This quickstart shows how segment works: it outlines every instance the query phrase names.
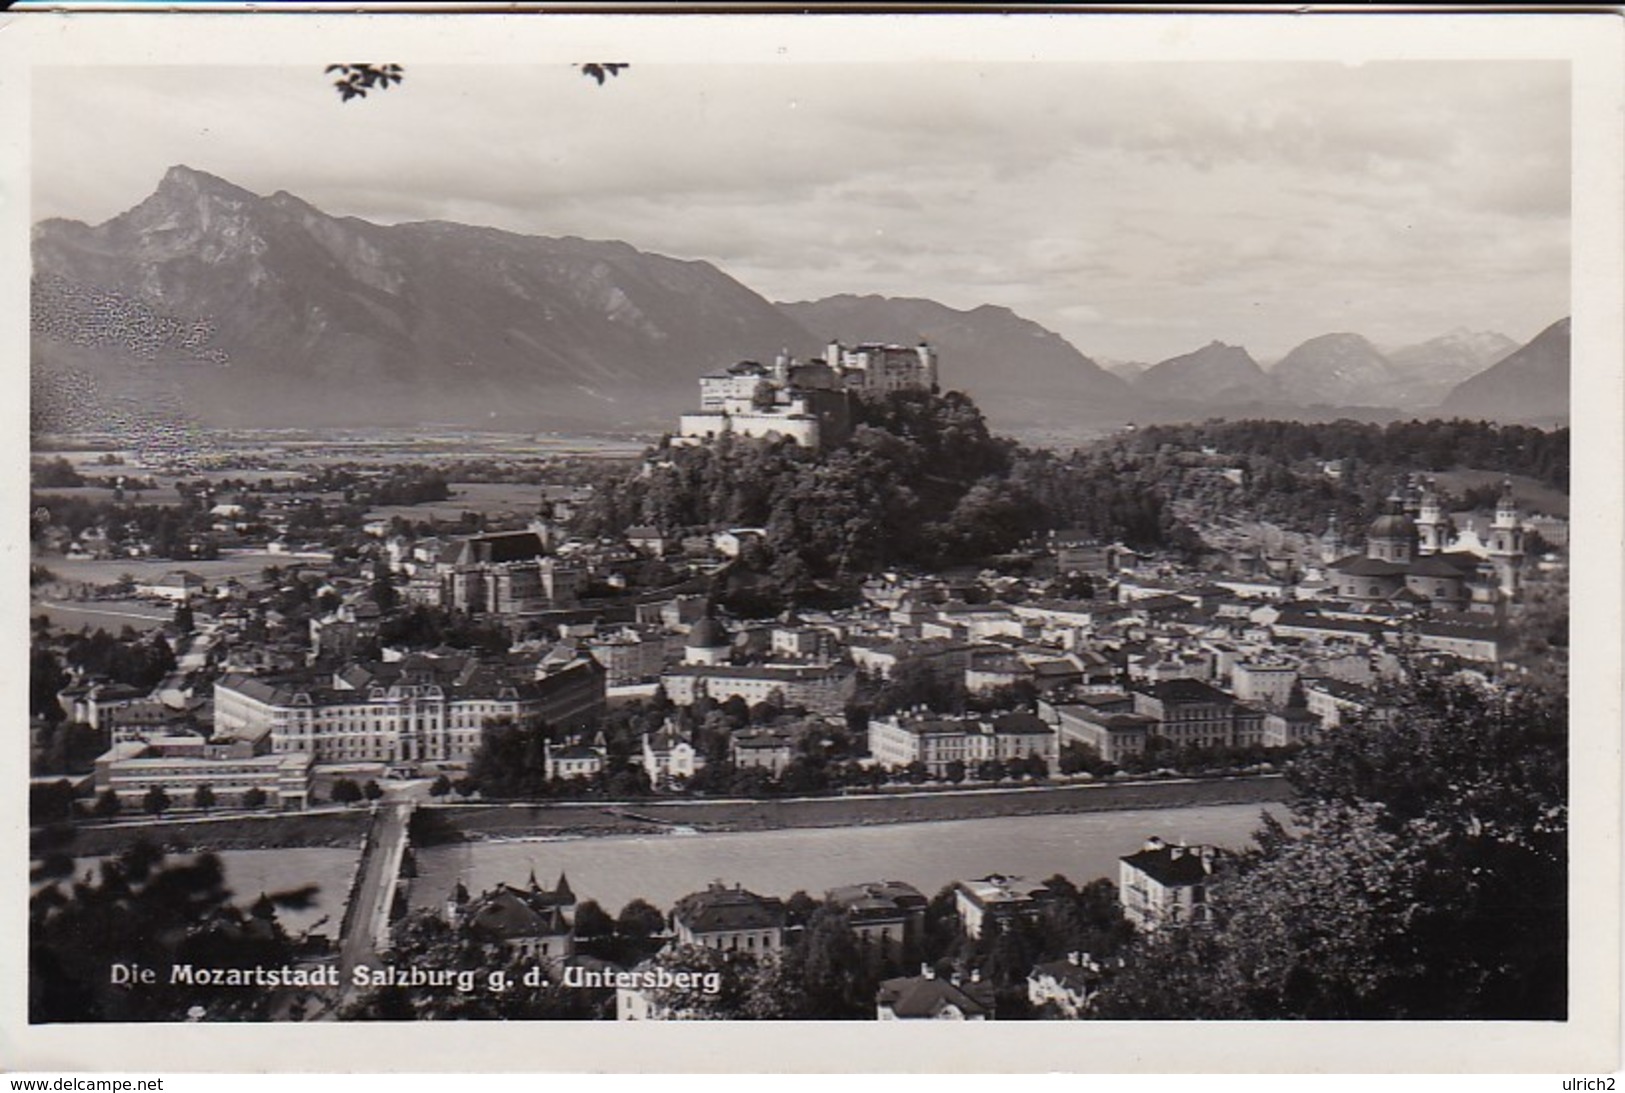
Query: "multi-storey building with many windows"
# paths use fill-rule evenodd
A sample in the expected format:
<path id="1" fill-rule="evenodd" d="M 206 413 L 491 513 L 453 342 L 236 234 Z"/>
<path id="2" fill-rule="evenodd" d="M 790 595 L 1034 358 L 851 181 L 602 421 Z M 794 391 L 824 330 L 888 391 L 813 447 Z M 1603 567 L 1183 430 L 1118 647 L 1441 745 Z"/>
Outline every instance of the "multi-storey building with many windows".
<path id="1" fill-rule="evenodd" d="M 311 753 L 317 763 L 371 762 L 469 761 L 479 744 L 484 726 L 499 719 L 540 718 L 561 729 L 584 729 L 597 725 L 605 704 L 605 671 L 588 656 L 558 667 L 491 662 L 464 655 L 445 657 L 418 655 L 393 663 L 359 663 L 333 674 L 302 673 L 282 676 L 227 675 L 215 684 L 215 719 L 219 732 L 269 731 L 274 753 Z"/>

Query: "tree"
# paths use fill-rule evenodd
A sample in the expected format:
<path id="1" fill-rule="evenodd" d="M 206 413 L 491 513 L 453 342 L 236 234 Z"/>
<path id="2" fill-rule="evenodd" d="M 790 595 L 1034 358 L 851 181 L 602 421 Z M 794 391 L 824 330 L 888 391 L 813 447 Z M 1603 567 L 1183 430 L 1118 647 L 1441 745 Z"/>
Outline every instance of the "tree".
<path id="1" fill-rule="evenodd" d="M 256 809 L 264 807 L 268 802 L 268 796 L 264 790 L 258 787 L 252 787 L 243 794 L 242 803 L 245 808 Z"/>
<path id="2" fill-rule="evenodd" d="M 1563 696 L 1525 688 L 1490 688 L 1458 679 L 1420 676 L 1391 720 L 1349 724 L 1304 750 L 1288 769 L 1295 790 L 1292 829 L 1269 819 L 1254 838 L 1260 849 L 1235 861 L 1209 889 L 1210 925 L 1159 927 L 1154 943 L 1136 946 L 1126 971 L 1101 993 L 1102 1017 L 1477 1020 L 1562 1020 L 1567 1012 L 1567 904 L 1566 703 Z"/>
<path id="3" fill-rule="evenodd" d="M 584 940 L 606 938 L 616 933 L 616 922 L 595 900 L 587 899 L 578 904 L 575 911 L 574 925 L 577 937 Z"/>
<path id="4" fill-rule="evenodd" d="M 52 726 L 61 723 L 67 716 L 56 697 L 68 684 L 69 678 L 58 659 L 49 649 L 36 646 L 30 656 L 30 715 L 39 718 Z"/>
<path id="5" fill-rule="evenodd" d="M 961 759 L 949 760 L 945 767 L 945 775 L 948 781 L 956 785 L 962 783 L 967 775 L 967 766 Z"/>
<path id="6" fill-rule="evenodd" d="M 358 98 L 365 98 L 370 90 L 376 89 L 383 90 L 404 80 L 404 67 L 394 64 L 355 63 L 351 64 L 329 64 L 324 71 L 330 75 L 337 73 L 338 77 L 333 84 L 343 102 Z"/>
<path id="7" fill-rule="evenodd" d="M 369 779 L 365 784 L 363 788 L 363 794 L 368 801 L 376 801 L 384 796 L 384 792 L 381 786 L 374 780 Z"/>
<path id="8" fill-rule="evenodd" d="M 812 915 L 799 945 L 801 978 L 809 1016 L 821 1019 L 859 1019 L 872 1017 L 875 992 L 878 986 L 878 961 L 866 958 L 845 912 L 826 905 Z"/>
<path id="9" fill-rule="evenodd" d="M 446 796 L 452 789 L 452 784 L 447 775 L 441 773 L 434 780 L 429 789 L 430 796 L 438 798 Z"/>
<path id="10" fill-rule="evenodd" d="M 31 783 L 29 795 L 29 823 L 35 827 L 72 819 L 75 793 L 69 780 L 62 779 L 51 783 Z"/>
<path id="11" fill-rule="evenodd" d="M 217 799 L 214 790 L 209 785 L 205 784 L 197 787 L 193 795 L 193 806 L 206 811 L 215 805 Z"/>
<path id="12" fill-rule="evenodd" d="M 332 785 L 331 796 L 333 801 L 342 804 L 352 804 L 362 799 L 362 791 L 360 786 L 353 780 L 346 778 L 339 778 Z"/>
<path id="13" fill-rule="evenodd" d="M 635 898 L 622 908 L 616 920 L 615 929 L 617 934 L 626 939 L 637 941 L 645 941 L 661 933 L 665 928 L 665 917 L 660 910 L 641 898 Z"/>
<path id="14" fill-rule="evenodd" d="M 154 815 L 160 815 L 172 806 L 172 801 L 163 786 L 153 785 L 143 797 L 143 806 L 146 811 Z"/>
<path id="15" fill-rule="evenodd" d="M 102 1021 L 184 1021 L 192 1007 L 201 1007 L 210 1020 L 267 1020 L 280 992 L 221 988 L 172 982 L 168 974 L 138 988 L 114 984 L 108 970 L 117 964 L 162 968 L 187 965 L 220 969 L 280 966 L 293 960 L 292 948 L 276 919 L 248 915 L 235 905 L 220 860 L 211 853 L 173 863 L 149 843 L 141 842 L 98 865 L 96 879 L 77 880 L 66 889 L 58 879 L 43 886 L 29 899 L 29 1021 L 39 1023 Z M 272 907 L 307 907 L 316 889 L 271 893 L 267 898 Z"/>
<path id="16" fill-rule="evenodd" d="M 104 790 L 99 794 L 93 807 L 93 814 L 99 818 L 110 819 L 116 817 L 122 808 L 122 803 L 116 792 L 110 788 Z"/>

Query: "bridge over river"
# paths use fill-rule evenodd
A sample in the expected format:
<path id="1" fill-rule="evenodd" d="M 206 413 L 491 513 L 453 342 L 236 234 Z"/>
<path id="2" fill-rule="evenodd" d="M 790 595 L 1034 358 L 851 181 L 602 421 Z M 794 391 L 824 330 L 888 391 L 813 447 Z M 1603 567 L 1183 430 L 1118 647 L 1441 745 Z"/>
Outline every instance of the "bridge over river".
<path id="1" fill-rule="evenodd" d="M 339 961 L 341 990 L 346 998 L 353 992 L 350 986 L 353 969 L 362 964 L 375 964 L 378 954 L 388 948 L 391 912 L 408 843 L 410 819 L 417 804 L 411 799 L 386 799 L 375 805 L 340 930 Z"/>

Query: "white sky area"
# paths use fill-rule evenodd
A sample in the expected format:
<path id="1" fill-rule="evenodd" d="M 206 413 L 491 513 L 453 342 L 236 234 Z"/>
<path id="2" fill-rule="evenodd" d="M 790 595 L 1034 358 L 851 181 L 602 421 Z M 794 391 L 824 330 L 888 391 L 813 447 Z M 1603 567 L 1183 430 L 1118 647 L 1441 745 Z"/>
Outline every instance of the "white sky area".
<path id="1" fill-rule="evenodd" d="M 1269 361 L 1312 335 L 1354 330 L 1389 348 L 1466 327 L 1526 340 L 1570 310 L 1570 86 L 1566 62 L 1444 62 L 1327 63 L 637 64 L 600 87 L 567 65 L 408 66 L 404 84 L 342 104 L 319 67 L 37 68 L 34 74 L 33 218 L 63 216 L 98 223 L 141 201 L 176 162 L 210 172 L 263 195 L 286 189 L 330 213 L 386 223 L 437 218 L 540 235 L 617 239 L 669 256 L 708 259 L 771 300 L 804 300 L 842 292 L 932 298 L 957 309 L 998 303 L 1055 330 L 1091 357 L 1156 361 L 1222 339 Z"/>

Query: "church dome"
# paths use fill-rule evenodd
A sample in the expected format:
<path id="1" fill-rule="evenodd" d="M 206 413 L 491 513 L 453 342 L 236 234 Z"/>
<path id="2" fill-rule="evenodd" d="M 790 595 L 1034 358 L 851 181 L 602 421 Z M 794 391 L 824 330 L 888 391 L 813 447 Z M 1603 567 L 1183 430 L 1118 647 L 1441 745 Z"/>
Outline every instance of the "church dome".
<path id="1" fill-rule="evenodd" d="M 1414 520 L 1402 514 L 1384 514 L 1372 522 L 1368 533 L 1369 537 L 1375 539 L 1388 539 L 1407 538 L 1415 529 Z"/>
<path id="2" fill-rule="evenodd" d="M 706 616 L 693 625 L 687 637 L 686 645 L 690 648 L 720 648 L 729 646 L 732 642 L 726 631 L 716 619 L 710 616 Z"/>
<path id="3" fill-rule="evenodd" d="M 1402 502 L 1396 497 L 1390 497 L 1382 513 L 1372 522 L 1368 530 L 1368 538 L 1379 540 L 1402 540 L 1414 537 L 1416 533 L 1416 526 L 1414 520 L 1404 512 Z"/>

